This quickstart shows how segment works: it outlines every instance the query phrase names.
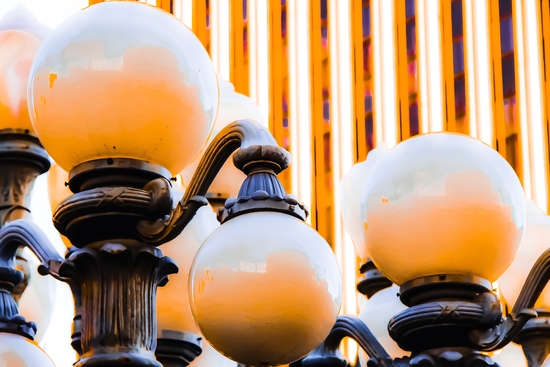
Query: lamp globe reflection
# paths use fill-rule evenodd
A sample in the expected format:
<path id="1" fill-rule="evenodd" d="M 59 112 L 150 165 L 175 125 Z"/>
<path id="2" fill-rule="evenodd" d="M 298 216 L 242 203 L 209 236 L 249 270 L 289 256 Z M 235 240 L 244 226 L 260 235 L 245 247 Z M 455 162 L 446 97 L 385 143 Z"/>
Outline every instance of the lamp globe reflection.
<path id="1" fill-rule="evenodd" d="M 133 2 L 108 2 L 92 6 L 73 15 L 58 26 L 45 41 L 36 56 L 31 69 L 28 100 L 32 123 L 42 143 L 54 159 L 64 170 L 69 171 L 80 163 L 103 158 L 132 158 L 163 166 L 173 174 L 180 172 L 198 154 L 211 130 L 218 106 L 218 86 L 212 64 L 202 44 L 190 30 L 170 14 L 145 4 Z"/>
<path id="2" fill-rule="evenodd" d="M 448 133 L 437 133 L 419 136 L 401 143 L 381 158 L 368 177 L 361 210 L 364 226 L 364 237 L 368 252 L 376 266 L 391 280 L 398 285 L 417 278 L 441 274 L 467 274 L 477 276 L 495 282 L 511 263 L 521 241 L 526 221 L 526 205 L 520 182 L 510 165 L 494 150 L 477 140 L 464 135 Z"/>
<path id="3" fill-rule="evenodd" d="M 237 216 L 223 224 L 207 238 L 197 253 L 190 272 L 190 301 L 193 315 L 202 333 L 211 345 L 227 357 L 243 364 L 257 366 L 286 364 L 301 358 L 320 344 L 329 333 L 337 317 L 341 302 L 342 289 L 339 268 L 328 244 L 318 233 L 302 221 L 290 215 L 273 212 L 255 212 Z"/>

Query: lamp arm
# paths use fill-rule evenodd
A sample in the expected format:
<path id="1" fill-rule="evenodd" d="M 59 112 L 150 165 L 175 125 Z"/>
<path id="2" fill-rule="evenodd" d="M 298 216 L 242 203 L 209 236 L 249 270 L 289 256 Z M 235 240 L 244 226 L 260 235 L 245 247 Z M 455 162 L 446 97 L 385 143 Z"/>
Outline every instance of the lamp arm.
<path id="1" fill-rule="evenodd" d="M 277 173 L 285 169 L 290 162 L 290 154 L 285 150 L 279 147 L 270 132 L 260 124 L 251 120 L 237 120 L 220 131 L 208 146 L 188 186 L 182 199 L 167 217 L 155 221 L 149 220 L 142 220 L 138 225 L 138 230 L 144 242 L 157 245 L 170 241 L 179 235 L 194 216 L 198 209 L 208 203 L 204 196 L 221 168 L 234 151 L 238 150 L 234 157 L 234 165 L 247 174 L 252 163 L 261 161 L 269 166 Z M 164 190 L 161 194 L 155 195 L 155 189 L 146 187 L 144 189 L 152 191 L 152 195 L 160 200 L 165 200 L 165 196 L 170 194 L 168 190 Z"/>
<path id="2" fill-rule="evenodd" d="M 9 223 L 0 229 L 0 268 L 13 268 L 15 265 L 15 256 L 17 249 L 21 246 L 28 246 L 39 259 L 41 263 L 38 270 L 41 275 L 45 275 L 49 274 L 59 280 L 64 280 L 58 273 L 59 267 L 62 263 L 63 259 L 57 252 L 50 241 L 38 225 L 31 221 L 26 219 L 19 219 Z"/>
<path id="3" fill-rule="evenodd" d="M 392 359 L 370 330 L 365 323 L 355 316 L 340 316 L 327 337 L 324 342 L 301 361 L 303 367 L 349 367 L 348 363 L 342 356 L 339 350 L 340 343 L 346 337 L 353 338 L 370 358 L 368 365 L 370 367 L 392 367 L 394 364 Z"/>
<path id="4" fill-rule="evenodd" d="M 511 312 L 501 324 L 484 332 L 477 330 L 471 333 L 470 338 L 476 347 L 480 348 L 480 350 L 489 351 L 500 349 L 515 339 L 515 338 L 529 320 L 537 316 L 534 306 L 540 295 L 550 279 L 550 248 L 539 257 L 530 271 Z"/>

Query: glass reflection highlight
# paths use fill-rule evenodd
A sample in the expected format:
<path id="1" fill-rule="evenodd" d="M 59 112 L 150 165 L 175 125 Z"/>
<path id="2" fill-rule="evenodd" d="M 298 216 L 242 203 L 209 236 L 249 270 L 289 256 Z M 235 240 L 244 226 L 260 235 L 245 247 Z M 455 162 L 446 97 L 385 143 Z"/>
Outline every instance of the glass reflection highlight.
<path id="1" fill-rule="evenodd" d="M 241 363 L 252 365 L 276 365 L 289 363 L 300 358 L 311 351 L 326 337 L 337 317 L 342 297 L 341 278 L 337 263 L 327 243 L 312 229 L 304 223 L 290 216 L 277 213 L 262 212 L 243 215 L 232 219 L 217 230 L 207 239 L 197 254 L 190 274 L 191 304 L 194 317 L 206 339 L 225 356 Z M 287 355 L 281 355 L 281 351 L 288 351 Z"/>
<path id="2" fill-rule="evenodd" d="M 73 15 L 57 27 L 43 44 L 32 67 L 29 89 L 29 107 L 33 124 L 42 142 L 59 165 L 67 171 L 82 162 L 100 158 L 117 157 L 134 158 L 162 165 L 174 173 L 180 172 L 201 149 L 212 127 L 218 104 L 218 89 L 216 77 L 206 51 L 193 33 L 175 18 L 163 11 L 144 4 L 125 2 L 108 2 L 92 6 Z"/>
<path id="3" fill-rule="evenodd" d="M 510 166 L 497 152 L 479 141 L 460 134 L 441 133 L 420 136 L 402 143 L 383 157 L 373 169 L 368 179 L 361 209 L 364 223 L 364 236 L 368 251 L 372 259 L 385 275 L 398 285 L 418 277 L 440 274 L 473 274 L 494 282 L 510 264 L 522 239 L 526 217 L 525 201 L 519 180 Z"/>

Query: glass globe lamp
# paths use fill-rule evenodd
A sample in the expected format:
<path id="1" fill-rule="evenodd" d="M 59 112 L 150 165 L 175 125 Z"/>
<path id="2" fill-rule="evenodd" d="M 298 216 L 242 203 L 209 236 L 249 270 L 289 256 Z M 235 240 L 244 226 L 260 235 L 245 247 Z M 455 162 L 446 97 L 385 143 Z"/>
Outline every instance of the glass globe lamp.
<path id="1" fill-rule="evenodd" d="M 29 79 L 28 100 L 32 123 L 40 140 L 55 161 L 68 172 L 81 163 L 99 159 L 118 158 L 134 159 L 162 166 L 174 174 L 180 172 L 201 150 L 211 130 L 218 109 L 218 84 L 208 54 L 193 32 L 170 14 L 149 5 L 135 2 L 104 2 L 79 11 L 60 24 L 43 43 L 33 62 Z"/>
<path id="2" fill-rule="evenodd" d="M 199 330 L 192 316 L 189 304 L 188 287 L 188 281 L 189 273 L 193 259 L 199 248 L 206 238 L 220 226 L 210 206 L 205 206 L 198 210 L 193 219 L 176 239 L 162 245 L 161 249 L 164 255 L 175 260 L 179 268 L 179 273 L 170 275 L 169 281 L 165 286 L 157 288 L 157 330 L 159 337 L 164 330 L 195 333 L 199 335 Z M 179 200 L 184 195 L 182 190 L 175 190 L 174 201 Z"/>
<path id="3" fill-rule="evenodd" d="M 386 146 L 382 145 L 369 152 L 365 161 L 355 164 L 349 172 L 342 178 L 341 185 L 341 205 L 342 215 L 346 230 L 350 236 L 360 257 L 363 261 L 367 259 L 368 255 L 363 238 L 363 224 L 361 220 L 360 209 L 361 200 L 365 185 L 366 180 L 375 164 L 388 150 Z"/>
<path id="4" fill-rule="evenodd" d="M 52 213 L 54 213 L 61 202 L 65 199 L 73 194 L 65 183 L 68 182 L 68 173 L 59 166 L 58 164 L 54 163 L 50 168 L 47 174 L 48 176 L 48 193 L 50 205 Z M 67 248 L 73 247 L 72 245 L 67 237 L 60 234 L 61 239 Z"/>
<path id="5" fill-rule="evenodd" d="M 550 247 L 550 216 L 548 216 L 532 202 L 528 200 L 528 207 L 527 222 L 524 239 L 514 260 L 510 266 L 499 279 L 499 283 L 502 294 L 510 306 L 514 305 L 529 273 L 539 256 Z M 550 311 L 550 287 L 546 286 L 535 305 L 535 308 L 546 308 Z"/>
<path id="6" fill-rule="evenodd" d="M 51 31 L 48 27 L 37 22 L 35 16 L 27 10 L 23 4 L 17 4 L 13 9 L 5 14 L 0 21 L 0 129 L 17 129 L 32 132 L 33 130 L 27 106 L 27 86 L 30 69 L 34 58 L 43 40 Z"/>
<path id="7" fill-rule="evenodd" d="M 398 285 L 417 278 L 441 274 L 461 274 L 478 276 L 490 282 L 495 282 L 511 263 L 522 239 L 526 218 L 525 199 L 519 180 L 511 167 L 496 151 L 479 141 L 464 135 L 449 133 L 437 133 L 418 136 L 401 143 L 387 153 L 373 168 L 367 180 L 361 207 L 364 230 L 363 234 L 369 256 L 384 275 Z"/>
<path id="8" fill-rule="evenodd" d="M 234 87 L 231 83 L 218 76 L 218 81 L 220 88 L 220 100 L 218 113 L 212 133 L 210 137 L 210 141 L 225 127 L 236 120 L 243 119 L 250 119 L 263 124 L 264 120 L 260 110 L 249 97 L 235 92 Z M 237 169 L 233 163 L 232 159 L 228 159 L 223 166 L 209 188 L 209 192 L 218 195 L 223 198 L 236 197 L 238 193 L 242 183 L 246 177 L 241 171 Z M 181 172 L 185 185 L 190 182 L 201 158 L 203 158 L 201 153 L 192 163 Z"/>
<path id="9" fill-rule="evenodd" d="M 36 342 L 32 341 L 25 337 L 20 335 L 10 333 L 0 332 L 0 360 L 3 366 L 16 367 L 55 367 L 54 364 L 44 351 L 40 348 Z"/>
<path id="10" fill-rule="evenodd" d="M 393 339 L 388 335 L 388 324 L 391 318 L 407 308 L 398 298 L 399 287 L 394 285 L 379 291 L 367 300 L 365 304 L 358 316 L 368 327 L 376 338 L 392 358 L 399 358 L 409 354 L 401 349 Z M 359 355 L 361 366 L 367 366 L 367 362 L 369 358 L 362 350 Z"/>
<path id="11" fill-rule="evenodd" d="M 208 342 L 204 342 L 202 345 L 203 350 L 200 356 L 197 357 L 194 361 L 189 364 L 189 367 L 238 367 L 237 363 L 225 357 L 216 351 Z"/>
<path id="12" fill-rule="evenodd" d="M 29 11 L 23 3 L 19 2 L 10 11 L 6 12 L 0 20 L 0 31 L 9 30 L 18 30 L 27 32 L 32 34 L 39 38 L 41 41 L 49 35 L 52 29 L 43 24 L 38 22 L 36 17 L 33 13 Z"/>
<path id="13" fill-rule="evenodd" d="M 56 301 L 58 300 L 56 279 L 40 275 L 37 270 L 40 263 L 34 254 L 26 248 L 22 252 L 22 256 L 27 261 L 29 274 L 28 284 L 23 293 L 18 303 L 19 312 L 25 319 L 37 323 L 37 331 L 34 339 L 37 343 L 41 342 L 43 337 L 48 329 L 54 313 Z"/>
<path id="14" fill-rule="evenodd" d="M 292 362 L 304 356 L 320 344 L 329 333 L 337 317 L 341 302 L 342 292 L 340 271 L 330 247 L 318 233 L 302 221 L 290 215 L 273 212 L 254 212 L 237 216 L 224 223 L 208 237 L 197 253 L 190 272 L 190 300 L 193 316 L 206 340 L 223 355 L 242 364 L 257 366 L 274 366 Z"/>

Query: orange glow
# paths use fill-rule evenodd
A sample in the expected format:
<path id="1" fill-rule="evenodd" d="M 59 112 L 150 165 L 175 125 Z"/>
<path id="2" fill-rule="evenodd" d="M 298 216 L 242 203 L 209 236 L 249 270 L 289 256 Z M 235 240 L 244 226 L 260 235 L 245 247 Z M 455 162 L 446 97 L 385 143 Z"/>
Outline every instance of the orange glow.
<path id="1" fill-rule="evenodd" d="M 213 67 L 203 46 L 193 33 L 179 21 L 165 11 L 135 2 L 105 2 L 90 7 L 77 13 L 58 26 L 44 42 L 36 56 L 29 79 L 29 108 L 33 125 L 41 141 L 55 161 L 66 171 L 83 162 L 103 158 L 131 158 L 161 165 L 176 174 L 192 161 L 204 145 L 216 116 L 219 92 Z M 151 24 L 163 24 L 163 27 L 152 27 Z"/>
<path id="2" fill-rule="evenodd" d="M 172 241 L 162 245 L 161 249 L 164 255 L 169 257 L 175 260 L 179 268 L 178 274 L 170 275 L 168 284 L 157 289 L 157 331 L 159 334 L 164 330 L 171 330 L 199 334 L 199 330 L 192 316 L 189 304 L 188 285 L 189 271 L 196 253 L 208 235 L 216 229 L 219 225 L 210 206 L 199 209 L 199 210 L 193 219 L 186 227 L 182 233 Z M 183 192 L 179 189 L 175 196 L 179 198 L 183 196 Z"/>
<path id="3" fill-rule="evenodd" d="M 181 170 L 181 162 L 188 163 L 193 157 L 186 154 L 188 149 L 198 153 L 206 140 L 208 132 L 204 127 L 208 126 L 210 117 L 204 111 L 200 101 L 198 87 L 188 83 L 184 74 L 179 70 L 176 58 L 170 51 L 162 47 L 150 46 L 127 49 L 120 59 L 105 59 L 104 43 L 95 40 L 69 46 L 64 54 L 70 57 L 85 52 L 90 54 L 92 65 L 97 62 L 97 68 L 72 67 L 67 76 L 55 75 L 48 66 L 37 71 L 34 93 L 39 102 L 35 104 L 35 126 L 40 126 L 40 136 L 49 152 L 67 172 L 80 162 L 96 159 L 112 157 L 132 157 L 158 163 L 175 173 Z M 89 140 L 102 142 L 104 146 L 97 151 L 84 152 L 79 158 L 64 153 L 67 145 L 86 145 Z M 187 149 L 180 149 L 170 144 L 162 144 L 166 137 L 173 135 L 172 127 L 180 125 L 183 116 L 191 123 L 179 132 L 181 142 L 185 141 Z M 152 141 L 158 142 L 154 148 L 154 156 L 140 156 L 138 147 Z M 74 116 L 74 110 L 67 109 L 67 105 L 84 104 L 86 100 L 93 101 L 84 113 Z M 82 126 L 95 127 L 83 135 Z M 42 78 L 49 80 L 47 84 L 37 82 Z M 63 136 L 55 133 L 60 130 L 64 131 Z M 105 120 L 107 110 L 110 118 Z M 194 139 L 184 139 L 189 135 Z M 124 134 L 122 140 L 118 133 Z"/>
<path id="4" fill-rule="evenodd" d="M 235 353 L 227 357 L 254 365 L 262 365 L 262 361 L 253 360 L 255 357 L 253 351 L 265 350 L 268 342 L 278 346 L 266 359 L 277 364 L 288 363 L 302 357 L 300 349 L 282 357 L 280 351 L 296 349 L 296 345 L 314 347 L 320 343 L 334 322 L 334 316 L 338 311 L 329 292 L 326 280 L 317 281 L 317 275 L 307 257 L 300 252 L 288 250 L 273 253 L 267 256 L 265 262 L 241 262 L 235 270 L 229 264 L 218 263 L 210 270 L 203 270 L 203 276 L 195 279 L 197 289 L 194 302 L 196 315 L 201 329 L 209 341 L 223 352 L 229 350 Z M 274 292 L 267 284 L 285 286 L 285 292 Z M 233 293 L 234 284 L 244 285 L 238 294 Z M 203 314 L 218 315 L 203 321 Z M 229 308 L 228 299 L 233 299 Z M 242 309 L 245 312 L 230 312 Z M 259 327 L 261 323 L 266 327 Z"/>
<path id="5" fill-rule="evenodd" d="M 0 129 L 9 128 L 27 129 L 33 131 L 27 107 L 27 83 L 29 74 L 33 59 L 41 43 L 38 37 L 28 32 L 17 30 L 9 30 L 5 31 L 0 31 Z"/>
<path id="6" fill-rule="evenodd" d="M 37 343 L 23 336 L 10 333 L 2 332 L 0 335 L 0 360 L 3 366 L 16 367 L 38 366 L 43 367 L 55 367 L 53 363 L 43 350 L 39 347 Z"/>
<path id="7" fill-rule="evenodd" d="M 367 208 L 367 221 L 364 234 L 369 253 L 373 259 L 385 258 L 383 270 L 384 274 L 398 285 L 409 280 L 423 276 L 441 274 L 473 274 L 494 282 L 506 268 L 515 254 L 502 250 L 517 247 L 521 239 L 522 231 L 513 220 L 511 207 L 503 203 L 501 197 L 494 189 L 490 179 L 484 172 L 465 169 L 450 173 L 446 178 L 440 194 L 426 196 L 421 192 L 407 193 L 395 200 L 372 195 Z M 387 261 L 388 244 L 402 244 L 399 249 L 400 254 Z M 420 263 L 414 267 L 408 266 L 407 263 Z"/>
<path id="8" fill-rule="evenodd" d="M 263 212 L 242 215 L 234 218 L 222 225 L 207 238 L 196 255 L 190 273 L 190 300 L 193 316 L 205 338 L 222 354 L 245 365 L 262 366 L 273 366 L 292 362 L 304 356 L 320 344 L 331 330 L 340 309 L 342 294 L 341 278 L 337 263 L 327 242 L 315 231 L 298 219 L 279 213 Z"/>
<path id="9" fill-rule="evenodd" d="M 53 164 L 47 174 L 48 176 L 48 193 L 51 210 L 52 213 L 55 213 L 58 206 L 63 200 L 72 195 L 72 193 L 68 187 L 64 184 L 68 181 L 68 173 L 61 168 L 58 164 Z M 67 237 L 60 234 L 61 239 L 67 248 L 73 247 L 72 245 Z"/>

